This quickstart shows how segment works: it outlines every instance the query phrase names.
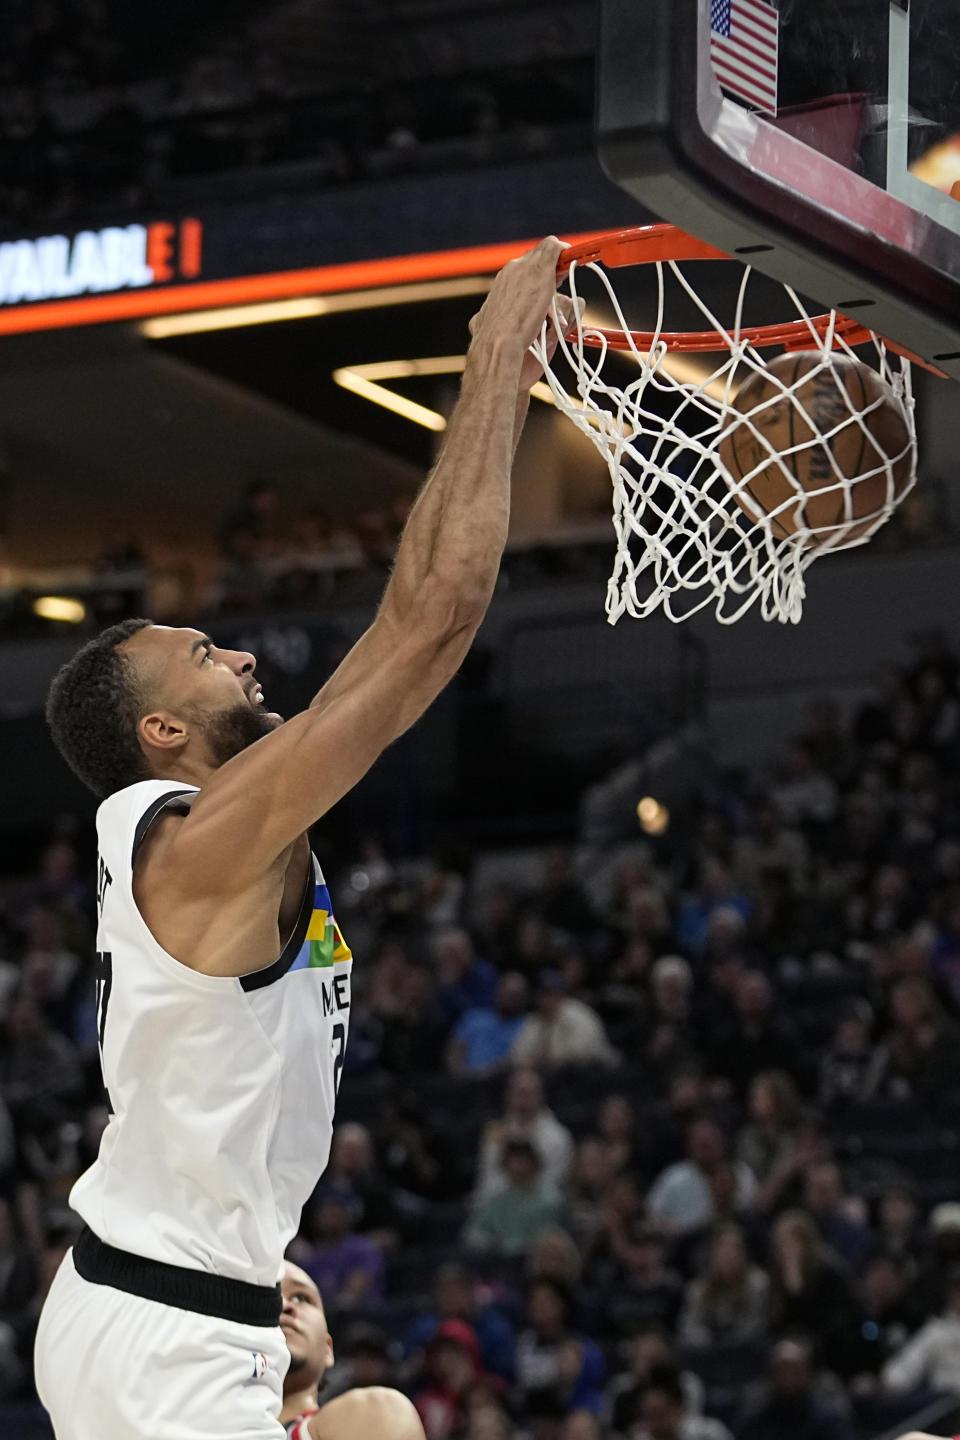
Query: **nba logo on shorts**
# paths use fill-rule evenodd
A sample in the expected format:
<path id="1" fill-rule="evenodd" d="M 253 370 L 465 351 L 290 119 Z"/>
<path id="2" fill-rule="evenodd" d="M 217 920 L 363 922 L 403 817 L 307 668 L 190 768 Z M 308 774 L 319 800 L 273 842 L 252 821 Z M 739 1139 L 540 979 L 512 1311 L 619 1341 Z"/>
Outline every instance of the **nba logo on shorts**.
<path id="1" fill-rule="evenodd" d="M 252 1373 L 250 1378 L 255 1379 L 263 1378 L 268 1367 L 267 1357 L 261 1352 L 252 1352 L 253 1368 Z"/>

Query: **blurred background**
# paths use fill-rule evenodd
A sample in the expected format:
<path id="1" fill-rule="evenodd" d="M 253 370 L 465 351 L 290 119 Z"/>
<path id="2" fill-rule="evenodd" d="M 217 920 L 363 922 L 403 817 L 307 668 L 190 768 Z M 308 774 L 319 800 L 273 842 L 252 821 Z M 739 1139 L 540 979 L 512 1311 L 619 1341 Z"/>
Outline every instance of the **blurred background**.
<path id="1" fill-rule="evenodd" d="M 801 626 L 603 623 L 613 545 L 608 474 L 587 440 L 537 400 L 516 462 L 511 540 L 487 621 L 457 680 L 313 836 L 356 967 L 354 1013 L 332 1163 L 292 1250 L 321 1283 L 339 1357 L 331 1388 L 387 1381 L 418 1399 L 431 1440 L 784 1440 L 788 1436 L 865 1440 L 914 1423 L 956 1428 L 960 1407 L 960 771 L 957 425 L 949 384 L 918 376 L 921 483 L 871 546 L 817 564 Z M 128 614 L 205 627 L 220 644 L 254 650 L 271 704 L 287 715 L 305 704 L 373 615 L 408 508 L 443 439 L 472 315 L 506 246 L 650 219 L 602 175 L 591 150 L 596 13 L 592 0 L 193 0 L 135 12 L 113 0 L 1 0 L 0 82 L 0 1434 L 13 1440 L 50 1436 L 32 1389 L 31 1338 L 46 1286 L 74 1232 L 66 1197 L 105 1124 L 93 1010 L 94 804 L 53 752 L 41 716 L 48 679 L 83 637 Z"/>

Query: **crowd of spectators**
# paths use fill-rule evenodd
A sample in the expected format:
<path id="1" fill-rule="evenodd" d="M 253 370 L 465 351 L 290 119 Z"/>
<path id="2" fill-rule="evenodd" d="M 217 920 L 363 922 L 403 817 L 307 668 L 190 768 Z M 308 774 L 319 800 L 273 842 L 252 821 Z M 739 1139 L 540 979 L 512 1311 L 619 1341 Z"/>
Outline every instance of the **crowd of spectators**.
<path id="1" fill-rule="evenodd" d="M 398 492 L 391 500 L 359 511 L 348 525 L 338 525 L 325 507 L 300 503 L 289 488 L 264 475 L 247 483 L 238 506 L 225 516 L 217 534 L 209 536 L 210 550 L 216 557 L 205 583 L 206 563 L 193 558 L 153 563 L 150 538 L 120 537 L 91 564 L 66 567 L 58 592 L 77 596 L 87 608 L 86 629 L 93 632 L 130 613 L 153 613 L 171 621 L 186 613 L 229 617 L 290 612 L 325 612 L 378 604 L 414 494 L 413 489 Z M 585 514 L 569 518 L 538 535 L 521 535 L 510 541 L 501 563 L 500 590 L 528 589 L 573 581 L 605 584 L 610 570 L 611 532 L 608 516 Z M 956 537 L 940 507 L 935 481 L 919 498 L 915 490 L 872 543 L 873 552 L 923 548 L 952 542 Z M 0 587 L 0 635 L 41 636 L 58 627 L 33 608 L 37 594 L 45 594 L 58 567 L 45 565 L 39 581 Z"/>
<path id="2" fill-rule="evenodd" d="M 109 213 L 111 218 L 162 201 L 165 184 L 194 177 L 308 163 L 313 184 L 337 184 L 451 160 L 460 166 L 550 150 L 558 126 L 569 145 L 571 126 L 581 126 L 583 146 L 588 145 L 592 97 L 591 57 L 571 55 L 545 35 L 540 56 L 504 69 L 502 53 L 479 59 L 466 47 L 451 56 L 441 16 L 436 17 L 438 55 L 425 74 L 404 73 L 396 42 L 392 66 L 382 63 L 383 18 L 364 20 L 362 8 L 335 1 L 320 5 L 247 6 L 178 6 L 183 13 L 132 14 L 114 0 L 5 0 L 5 47 L 0 63 L 0 189 L 5 233 Z"/>
<path id="3" fill-rule="evenodd" d="M 66 567 L 58 590 L 81 600 L 87 611 L 85 630 L 92 633 L 131 613 L 149 613 L 174 621 L 185 613 L 232 617 L 265 614 L 324 612 L 376 605 L 380 600 L 414 492 L 399 492 L 390 502 L 361 509 L 349 526 L 338 526 L 324 507 L 298 505 L 284 489 L 266 477 L 249 482 L 238 506 L 225 517 L 217 536 L 210 535 L 211 567 L 196 557 L 153 564 L 149 546 L 130 536 L 118 539 L 91 564 Z M 500 589 L 527 588 L 579 579 L 604 585 L 610 565 L 609 521 L 585 517 L 564 523 L 552 533 L 518 538 L 509 545 L 501 566 Z M 0 588 L 0 633 L 9 636 L 44 636 L 58 627 L 33 607 L 38 594 L 46 593 L 57 567 L 44 567 L 40 579 Z"/>
<path id="4" fill-rule="evenodd" d="M 389 1381 L 415 1397 L 430 1440 L 729 1440 L 858 1440 L 906 1419 L 929 1396 L 960 1393 L 960 1087 L 954 1069 L 960 1031 L 960 660 L 933 636 L 910 667 L 892 668 L 852 716 L 822 700 L 772 772 L 715 780 L 693 824 L 619 845 L 477 855 L 461 862 L 386 855 L 373 837 L 331 883 L 339 922 L 356 955 L 353 1011 L 333 1151 L 290 1252 L 321 1285 L 339 1355 L 330 1388 Z M 0 1396 L 30 1396 L 30 1339 L 41 1299 L 76 1225 L 66 1202 L 70 1184 L 94 1156 L 107 1116 L 99 1083 L 92 970 L 94 907 L 90 837 L 65 818 L 49 838 L 34 872 L 3 883 L 0 934 Z"/>
<path id="5" fill-rule="evenodd" d="M 298 508 L 273 481 L 265 478 L 251 481 L 239 506 L 226 517 L 221 529 L 219 566 L 205 600 L 207 613 L 234 615 L 270 610 L 324 608 L 376 603 L 380 598 L 413 497 L 412 492 L 399 492 L 390 503 L 360 510 L 349 527 L 339 527 L 322 507 Z M 572 523 L 552 539 L 520 541 L 508 549 L 502 567 L 501 586 L 544 584 L 555 579 L 583 578 L 604 581 L 609 565 L 609 539 L 605 521 L 599 527 L 588 519 L 579 527 Z"/>

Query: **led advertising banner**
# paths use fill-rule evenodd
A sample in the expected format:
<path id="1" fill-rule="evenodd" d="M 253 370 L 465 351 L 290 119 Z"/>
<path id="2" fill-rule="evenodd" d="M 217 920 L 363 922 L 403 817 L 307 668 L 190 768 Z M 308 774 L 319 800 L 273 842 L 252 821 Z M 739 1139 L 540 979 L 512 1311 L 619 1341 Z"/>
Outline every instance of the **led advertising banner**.
<path id="1" fill-rule="evenodd" d="M 0 241 L 0 335 L 169 315 L 181 312 L 262 303 L 490 273 L 548 232 L 558 233 L 572 241 L 605 226 L 637 222 L 643 213 L 603 177 L 594 161 L 569 159 L 461 174 L 409 177 L 260 203 L 127 218 L 123 223 L 81 226 Z"/>

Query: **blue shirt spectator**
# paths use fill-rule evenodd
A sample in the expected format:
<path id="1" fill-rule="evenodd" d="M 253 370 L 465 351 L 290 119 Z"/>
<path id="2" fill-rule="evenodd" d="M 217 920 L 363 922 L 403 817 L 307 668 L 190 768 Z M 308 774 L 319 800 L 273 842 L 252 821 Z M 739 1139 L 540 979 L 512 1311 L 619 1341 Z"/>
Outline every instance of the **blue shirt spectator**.
<path id="1" fill-rule="evenodd" d="M 493 1005 L 473 1008 L 465 1012 L 453 1032 L 447 1055 L 448 1069 L 455 1074 L 483 1075 L 498 1069 L 507 1062 L 512 1046 L 524 1023 L 529 1003 L 529 986 L 524 976 L 518 972 L 508 972 L 499 979 Z"/>
<path id="2" fill-rule="evenodd" d="M 320 1187 L 308 1208 L 305 1227 L 315 1241 L 314 1248 L 300 1252 L 302 1266 L 315 1282 L 329 1305 L 337 1307 L 365 1304 L 383 1299 L 385 1267 L 382 1253 L 370 1240 L 353 1233 L 352 1227 L 359 1217 L 359 1204 L 349 1189 L 335 1183 Z"/>
<path id="3" fill-rule="evenodd" d="M 435 1282 L 433 1307 L 426 1313 L 417 1317 L 407 1328 L 402 1338 L 402 1349 L 405 1359 L 425 1350 L 443 1321 L 453 1319 L 461 1320 L 470 1325 L 479 1343 L 484 1371 L 511 1382 L 514 1378 L 515 1358 L 515 1336 L 513 1327 L 508 1318 L 492 1305 L 481 1300 L 474 1274 L 464 1266 L 453 1264 L 441 1267 Z"/>
<path id="4" fill-rule="evenodd" d="M 706 946 L 711 914 L 721 906 L 734 908 L 746 921 L 751 918 L 753 907 L 750 898 L 739 889 L 730 870 L 714 856 L 707 856 L 702 864 L 697 888 L 680 907 L 674 923 L 674 936 L 677 946 L 686 953 L 699 954 Z"/>
<path id="5" fill-rule="evenodd" d="M 500 976 L 495 967 L 476 955 L 471 938 L 463 929 L 451 926 L 441 930 L 434 940 L 435 1005 L 445 1026 L 454 1025 L 469 1009 L 492 1007 Z"/>

